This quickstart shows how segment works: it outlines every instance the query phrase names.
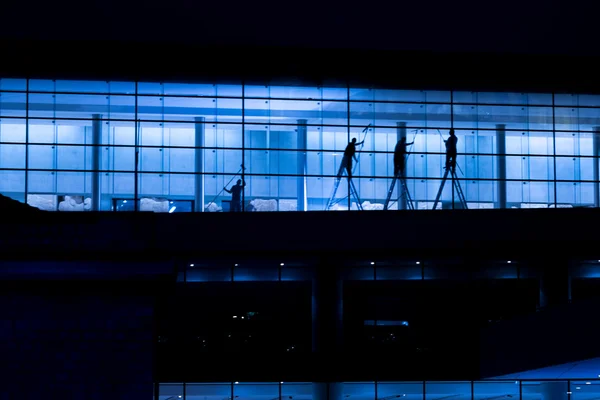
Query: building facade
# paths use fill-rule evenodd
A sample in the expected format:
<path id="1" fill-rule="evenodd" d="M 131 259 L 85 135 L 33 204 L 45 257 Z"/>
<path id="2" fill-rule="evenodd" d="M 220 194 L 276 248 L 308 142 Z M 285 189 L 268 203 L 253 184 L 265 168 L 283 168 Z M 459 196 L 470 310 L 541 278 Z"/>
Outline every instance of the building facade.
<path id="1" fill-rule="evenodd" d="M 0 87 L 0 194 L 34 207 L 59 213 L 11 214 L 0 232 L 3 319 L 0 344 L 5 355 L 6 396 L 149 399 L 330 400 L 447 399 L 592 400 L 598 397 L 598 366 L 578 367 L 580 360 L 594 360 L 600 353 L 595 315 L 600 269 L 598 243 L 600 94 L 586 62 L 577 64 L 577 71 L 544 82 L 537 67 L 507 61 L 477 72 L 464 61 L 433 76 L 406 56 L 400 69 L 384 55 L 366 59 L 376 61 L 361 79 L 353 79 L 350 63 L 293 54 L 288 61 L 248 62 L 242 74 L 231 56 L 198 71 L 182 61 L 153 57 L 166 51 L 154 44 L 151 51 L 114 51 L 121 63 L 98 59 L 98 52 L 83 49 L 76 55 L 57 49 L 32 51 L 21 57 L 6 57 Z M 394 147 L 402 137 L 411 143 L 406 170 L 409 200 L 392 188 Z M 446 137 L 452 128 L 458 136 L 457 177 L 443 186 Z M 352 180 L 356 193 L 344 175 L 333 194 L 345 147 L 354 137 L 360 142 Z M 229 213 L 231 196 L 222 192 L 243 179 L 242 213 Z M 333 81 L 312 74 L 322 69 L 341 79 Z M 468 211 L 457 198 L 454 181 L 459 183 Z M 478 80 L 482 75 L 505 68 L 505 74 Z M 40 67 L 51 56 L 56 62 Z M 343 213 L 311 211 L 354 210 Z"/>
<path id="2" fill-rule="evenodd" d="M 229 196 L 222 189 L 244 178 L 244 211 L 301 211 L 349 209 L 378 210 L 384 207 L 393 178 L 393 151 L 402 136 L 410 143 L 406 169 L 407 185 L 413 205 L 400 198 L 400 184 L 392 190 L 389 208 L 432 209 L 444 176 L 445 142 L 450 128 L 455 129 L 458 139 L 457 177 L 469 208 L 517 208 L 598 207 L 600 198 L 598 159 L 600 148 L 596 133 L 600 128 L 600 96 L 572 93 L 518 93 L 379 89 L 344 87 L 316 87 L 85 81 L 22 79 L 2 79 L 0 85 L 2 194 L 46 210 L 97 210 L 101 211 L 134 210 L 165 212 L 221 211 L 229 209 Z M 337 192 L 333 190 L 345 147 L 354 138 L 361 142 L 352 171 L 356 195 L 349 196 L 345 177 Z M 458 208 L 458 201 L 451 185 L 444 186 L 437 208 Z"/>

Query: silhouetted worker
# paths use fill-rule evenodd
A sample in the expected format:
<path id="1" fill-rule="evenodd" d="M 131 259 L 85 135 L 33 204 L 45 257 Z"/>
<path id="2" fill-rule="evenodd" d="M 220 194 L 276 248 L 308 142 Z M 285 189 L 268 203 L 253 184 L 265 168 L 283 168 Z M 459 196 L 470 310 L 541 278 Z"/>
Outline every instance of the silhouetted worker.
<path id="1" fill-rule="evenodd" d="M 397 143 L 395 147 L 394 154 L 394 177 L 404 177 L 405 165 L 407 150 L 407 146 L 411 145 L 415 142 L 407 143 L 405 137 L 401 137 Z"/>
<path id="2" fill-rule="evenodd" d="M 238 179 L 236 185 L 232 185 L 231 189 L 223 188 L 226 192 L 232 195 L 230 211 L 233 212 L 238 212 L 242 211 L 242 194 L 243 188 L 247 185 L 240 179 Z"/>
<path id="3" fill-rule="evenodd" d="M 448 139 L 444 141 L 446 148 L 446 162 L 445 169 L 451 168 L 451 172 L 454 173 L 456 167 L 457 145 L 458 138 L 455 134 L 454 129 L 450 129 L 449 134 L 450 135 Z"/>
<path id="4" fill-rule="evenodd" d="M 344 169 L 346 170 L 349 181 L 352 177 L 352 164 L 353 158 L 357 163 L 358 161 L 355 154 L 357 145 L 363 145 L 364 141 L 357 143 L 354 137 L 351 142 L 347 146 L 344 152 L 341 165 L 338 174 L 338 178 L 341 178 Z"/>

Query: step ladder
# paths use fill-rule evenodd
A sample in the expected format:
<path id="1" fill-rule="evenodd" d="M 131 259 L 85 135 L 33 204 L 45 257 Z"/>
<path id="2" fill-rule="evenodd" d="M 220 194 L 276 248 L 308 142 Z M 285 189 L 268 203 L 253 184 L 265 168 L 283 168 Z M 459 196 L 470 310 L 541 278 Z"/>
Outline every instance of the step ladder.
<path id="1" fill-rule="evenodd" d="M 451 169 L 447 168 L 445 173 L 439 190 L 436 197 L 433 207 L 434 211 L 436 209 L 441 197 L 444 186 L 448 178 L 448 174 L 451 172 L 453 188 L 456 192 L 460 203 L 463 209 L 467 209 L 467 202 L 463 192 L 458 178 L 454 169 L 450 170 Z"/>
<path id="2" fill-rule="evenodd" d="M 390 203 L 393 193 L 395 187 L 396 181 L 400 181 L 400 189 L 401 193 L 397 201 L 403 199 L 406 203 L 407 208 L 411 210 L 415 210 L 414 205 L 407 185 L 406 178 L 402 176 L 395 176 L 392 181 L 387 196 L 384 206 L 384 210 L 389 210 Z"/>
<path id="3" fill-rule="evenodd" d="M 347 196 L 339 199 L 335 198 L 338 189 L 342 178 L 345 172 L 345 168 L 343 160 L 342 160 L 333 188 L 331 195 L 325 209 L 327 211 L 331 209 L 335 205 L 341 202 L 347 198 Z M 349 179 L 349 188 L 350 192 L 349 195 L 355 199 L 359 210 L 363 210 L 358 194 L 352 179 Z"/>

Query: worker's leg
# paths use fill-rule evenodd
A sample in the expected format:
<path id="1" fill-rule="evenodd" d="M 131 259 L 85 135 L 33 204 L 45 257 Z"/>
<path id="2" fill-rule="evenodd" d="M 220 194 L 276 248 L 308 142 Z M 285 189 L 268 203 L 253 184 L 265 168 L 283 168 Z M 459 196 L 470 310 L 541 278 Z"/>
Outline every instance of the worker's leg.
<path id="1" fill-rule="evenodd" d="M 337 178 L 339 179 L 342 177 L 344 169 L 346 168 L 347 161 L 345 156 L 344 156 L 341 162 L 340 167 L 338 171 Z"/>
<path id="2" fill-rule="evenodd" d="M 452 172 L 454 172 L 456 167 L 456 153 L 453 153 L 451 157 L 451 164 Z"/>

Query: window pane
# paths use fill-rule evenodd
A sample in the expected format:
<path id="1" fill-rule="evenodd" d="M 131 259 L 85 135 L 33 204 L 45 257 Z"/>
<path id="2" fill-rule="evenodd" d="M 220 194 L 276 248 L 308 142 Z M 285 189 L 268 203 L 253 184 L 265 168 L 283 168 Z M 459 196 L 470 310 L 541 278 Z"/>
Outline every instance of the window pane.
<path id="1" fill-rule="evenodd" d="M 234 384 L 234 397 L 240 400 L 271 400 L 279 397 L 279 385 L 271 383 L 245 383 L 242 382 Z"/>
<path id="2" fill-rule="evenodd" d="M 400 398 L 408 400 L 423 400 L 423 384 L 420 382 L 382 382 L 377 384 L 377 395 L 379 399 L 390 399 Z"/>
<path id="3" fill-rule="evenodd" d="M 27 83 L 26 79 L 0 78 L 0 91 L 26 91 L 27 87 Z"/>
<path id="4" fill-rule="evenodd" d="M 231 398 L 231 383 L 204 383 L 200 384 L 196 383 L 190 383 L 186 385 L 185 396 L 186 394 L 186 399 L 194 400 L 196 399 L 209 400 L 222 400 L 225 398 Z"/>
<path id="5" fill-rule="evenodd" d="M 304 400 L 313 400 L 313 383 L 303 383 L 299 382 L 289 383 L 286 382 L 281 385 L 281 395 L 283 399 Z"/>
<path id="6" fill-rule="evenodd" d="M 26 149 L 25 145 L 26 129 L 26 124 L 25 120 L 13 119 L 1 119 L 0 124 L 0 193 L 4 195 L 23 202 L 25 190 L 25 157 Z"/>
<path id="7" fill-rule="evenodd" d="M 596 380 L 592 380 L 590 381 L 571 381 L 570 384 L 571 398 L 574 400 L 580 400 L 588 398 L 597 398 L 600 394 L 600 383 Z M 557 391 L 565 388 L 563 383 L 562 385 L 557 385 L 552 389 Z"/>
<path id="8" fill-rule="evenodd" d="M 158 400 L 164 400 L 171 399 L 169 400 L 179 399 L 183 399 L 184 390 L 183 388 L 183 384 L 172 384 L 161 383 L 159 386 L 159 393 Z"/>
<path id="9" fill-rule="evenodd" d="M 27 93 L 20 93 L 0 92 L 0 117 L 7 119 L 12 118 L 25 117 L 26 115 Z"/>
<path id="10" fill-rule="evenodd" d="M 522 394 L 523 398 L 545 398 L 568 399 L 569 397 L 567 393 L 568 389 L 568 383 L 565 381 L 555 381 L 547 382 L 541 381 L 537 382 L 533 381 L 522 381 Z M 572 387 L 573 392 L 577 391 L 576 387 Z"/>
<path id="11" fill-rule="evenodd" d="M 100 210 L 112 210 L 113 206 L 113 199 L 133 199 L 135 178 L 134 174 L 135 168 L 135 127 L 134 123 L 118 122 L 107 121 L 103 124 L 102 135 L 102 156 L 100 164 L 102 172 L 100 183 L 101 202 L 100 206 Z M 128 205 L 133 206 L 135 202 L 129 202 Z"/>
<path id="12" fill-rule="evenodd" d="M 354 382 L 350 383 L 345 381 L 342 385 L 343 385 L 343 392 L 344 398 L 351 397 L 359 398 L 365 400 L 375 400 L 375 382 Z M 338 390 L 335 387 L 334 390 Z"/>
<path id="13" fill-rule="evenodd" d="M 86 81 L 64 80 L 55 80 L 55 88 L 57 92 L 76 92 L 85 93 L 83 92 L 92 93 L 108 93 L 110 84 L 106 81 Z"/>
<path id="14" fill-rule="evenodd" d="M 508 382 L 473 382 L 473 400 L 483 400 L 492 398 L 499 399 L 507 399 L 520 400 L 520 389 L 518 381 L 512 381 Z"/>
<path id="15" fill-rule="evenodd" d="M 471 386 L 470 382 L 426 382 L 425 388 L 426 396 L 425 395 L 426 400 L 430 400 L 451 397 L 465 399 L 471 398 Z"/>

